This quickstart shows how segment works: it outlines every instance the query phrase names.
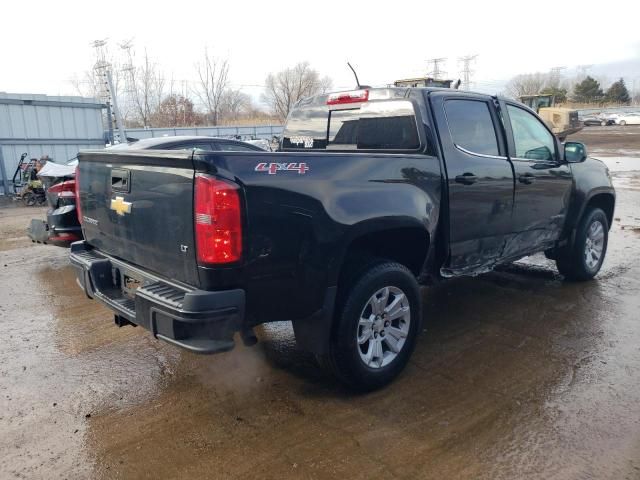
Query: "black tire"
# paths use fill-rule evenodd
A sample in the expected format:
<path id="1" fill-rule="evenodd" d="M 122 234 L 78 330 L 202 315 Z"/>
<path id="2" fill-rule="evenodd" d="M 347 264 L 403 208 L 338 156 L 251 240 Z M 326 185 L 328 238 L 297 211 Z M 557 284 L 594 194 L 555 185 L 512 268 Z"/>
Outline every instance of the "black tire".
<path id="1" fill-rule="evenodd" d="M 419 287 L 415 277 L 404 265 L 388 260 L 374 260 L 355 266 L 349 266 L 353 273 L 347 272 L 338 296 L 338 300 L 331 337 L 328 355 L 319 358 L 321 364 L 350 389 L 361 391 L 370 391 L 381 387 L 392 381 L 405 367 L 414 349 L 416 338 L 420 328 L 421 314 Z M 395 356 L 388 364 L 372 368 L 361 358 L 361 347 L 358 343 L 359 325 L 360 317 L 375 293 L 386 287 L 391 287 L 404 293 L 409 309 L 408 315 L 409 319 L 408 331 L 399 352 L 395 353 L 390 349 L 387 342 L 393 338 L 383 339 L 385 331 L 380 332 L 379 343 L 388 349 L 382 355 Z M 397 297 L 391 292 L 388 298 L 391 303 Z M 382 328 L 387 326 L 384 321 Z"/>
<path id="2" fill-rule="evenodd" d="M 567 280 L 581 281 L 590 280 L 597 274 L 601 267 L 605 257 L 608 244 L 608 236 L 609 226 L 607 217 L 603 210 L 599 208 L 591 208 L 586 211 L 581 219 L 576 231 L 575 241 L 572 245 L 558 252 L 556 264 L 559 271 Z M 596 265 L 588 265 L 586 258 L 586 250 L 589 231 L 596 222 L 600 222 L 603 228 L 603 238 L 602 251 Z"/>
<path id="3" fill-rule="evenodd" d="M 27 206 L 33 206 L 36 204 L 36 200 L 37 200 L 34 194 L 30 192 L 29 192 L 24 195 L 23 200 L 24 204 Z"/>

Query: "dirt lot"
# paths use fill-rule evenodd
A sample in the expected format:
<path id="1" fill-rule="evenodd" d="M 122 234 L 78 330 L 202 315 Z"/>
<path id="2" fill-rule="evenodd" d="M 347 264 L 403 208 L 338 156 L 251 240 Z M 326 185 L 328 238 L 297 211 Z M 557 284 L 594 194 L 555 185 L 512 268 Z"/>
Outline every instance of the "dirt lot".
<path id="1" fill-rule="evenodd" d="M 589 154 L 598 158 L 602 155 L 607 156 L 630 155 L 640 159 L 640 126 L 632 125 L 622 127 L 618 126 L 594 127 L 586 127 L 582 130 L 574 135 L 570 136 L 569 140 L 584 142 L 588 148 Z"/>
<path id="2" fill-rule="evenodd" d="M 564 283 L 548 260 L 536 257 L 502 271 L 473 278 L 461 278 L 424 290 L 426 332 L 421 336 L 410 365 L 398 381 L 382 391 L 360 396 L 349 394 L 317 370 L 312 358 L 296 350 L 289 323 L 276 324 L 260 330 L 261 344 L 212 357 L 196 356 L 155 340 L 141 328 L 115 328 L 110 312 L 82 296 L 63 248 L 31 244 L 23 232 L 30 218 L 43 214 L 39 209 L 0 208 L 0 318 L 3 344 L 0 354 L 0 478 L 301 478 L 640 479 L 640 155 L 628 153 L 640 151 L 640 130 L 595 127 L 579 133 L 593 151 L 613 157 L 611 165 L 627 165 L 615 174 L 618 201 L 607 260 L 597 280 L 581 284 Z"/>

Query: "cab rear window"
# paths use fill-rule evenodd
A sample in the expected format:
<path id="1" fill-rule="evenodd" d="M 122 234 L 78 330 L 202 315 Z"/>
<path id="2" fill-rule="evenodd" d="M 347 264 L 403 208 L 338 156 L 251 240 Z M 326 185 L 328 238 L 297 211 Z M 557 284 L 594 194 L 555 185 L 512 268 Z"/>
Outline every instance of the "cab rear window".
<path id="1" fill-rule="evenodd" d="M 405 100 L 393 100 L 340 106 L 334 109 L 324 106 L 316 106 L 303 108 L 293 111 L 289 119 L 283 137 L 282 149 L 289 150 L 395 150 L 408 151 L 420 149 L 420 142 L 414 108 L 412 102 Z"/>

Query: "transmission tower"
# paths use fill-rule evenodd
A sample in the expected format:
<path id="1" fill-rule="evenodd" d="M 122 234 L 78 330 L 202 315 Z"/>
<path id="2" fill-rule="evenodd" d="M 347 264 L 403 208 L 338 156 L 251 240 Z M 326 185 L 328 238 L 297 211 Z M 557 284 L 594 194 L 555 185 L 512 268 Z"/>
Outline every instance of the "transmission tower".
<path id="1" fill-rule="evenodd" d="M 441 79 L 446 76 L 447 72 L 441 69 L 441 65 L 445 63 L 447 59 L 445 56 L 440 58 L 433 58 L 428 60 L 427 62 L 432 65 L 432 70 L 428 71 L 427 75 L 435 79 Z"/>
<path id="2" fill-rule="evenodd" d="M 120 48 L 126 52 L 127 63 L 122 66 L 121 69 L 125 74 L 125 91 L 128 95 L 132 96 L 134 91 L 135 85 L 135 69 L 133 59 L 133 55 L 132 51 L 133 45 L 132 40 L 130 39 L 119 44 Z"/>
<path id="3" fill-rule="evenodd" d="M 550 69 L 550 85 L 553 87 L 559 87 L 561 78 L 562 76 L 562 72 L 568 67 L 562 66 L 557 66 L 559 67 L 554 67 Z"/>
<path id="4" fill-rule="evenodd" d="M 462 77 L 462 88 L 465 90 L 470 90 L 471 86 L 471 78 L 474 72 L 471 68 L 472 61 L 473 63 L 478 55 L 477 54 L 473 55 L 468 55 L 461 57 L 458 59 L 462 64 L 462 71 L 461 69 Z"/>
<path id="5" fill-rule="evenodd" d="M 107 112 L 113 111 L 115 122 L 120 136 L 121 142 L 126 142 L 126 136 L 119 110 L 114 89 L 111 69 L 111 65 L 106 59 L 106 49 L 107 39 L 95 40 L 92 44 L 96 52 L 96 62 L 94 66 L 94 70 L 97 77 L 100 81 L 102 88 L 100 93 L 107 105 Z M 110 122 L 110 132 L 112 129 L 113 120 L 109 114 L 108 122 Z"/>

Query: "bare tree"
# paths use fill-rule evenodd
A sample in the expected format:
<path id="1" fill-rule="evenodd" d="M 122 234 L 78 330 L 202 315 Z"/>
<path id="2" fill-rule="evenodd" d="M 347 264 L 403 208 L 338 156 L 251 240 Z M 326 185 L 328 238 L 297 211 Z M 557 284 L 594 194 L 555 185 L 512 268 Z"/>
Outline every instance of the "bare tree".
<path id="1" fill-rule="evenodd" d="M 103 87 L 104 80 L 97 75 L 94 70 L 88 70 L 79 75 L 75 75 L 69 80 L 74 90 L 77 95 L 85 97 L 102 98 L 104 94 L 104 85 Z"/>
<path id="2" fill-rule="evenodd" d="M 220 101 L 220 109 L 219 113 L 222 120 L 237 121 L 249 111 L 253 109 L 252 101 L 250 96 L 236 89 L 227 89 L 223 94 Z"/>
<path id="3" fill-rule="evenodd" d="M 129 63 L 124 69 L 127 74 L 127 92 L 130 103 L 130 107 L 140 126 L 152 126 L 152 116 L 158 109 L 163 98 L 165 82 L 164 75 L 159 69 L 156 63 L 150 59 L 146 50 L 142 61 L 139 65 L 135 63 L 133 54 L 130 48 L 127 51 Z"/>
<path id="4" fill-rule="evenodd" d="M 294 104 L 302 98 L 315 95 L 320 93 L 324 93 L 331 88 L 332 82 L 330 78 L 325 76 L 321 78 L 318 72 L 310 67 L 309 62 L 301 62 L 293 67 L 267 76 L 265 92 L 262 98 L 269 106 L 274 114 L 281 120 L 285 120 Z"/>
<path id="5" fill-rule="evenodd" d="M 514 98 L 517 98 L 524 95 L 534 95 L 539 94 L 541 90 L 550 83 L 550 74 L 537 72 L 538 73 L 522 74 L 514 77 L 506 84 L 506 94 Z"/>
<path id="6" fill-rule="evenodd" d="M 227 58 L 220 58 L 210 55 L 207 48 L 205 48 L 203 61 L 195 66 L 199 77 L 198 86 L 194 92 L 196 96 L 205 107 L 210 120 L 214 126 L 219 123 L 220 117 L 221 101 L 228 87 L 228 76 L 229 66 Z"/>

